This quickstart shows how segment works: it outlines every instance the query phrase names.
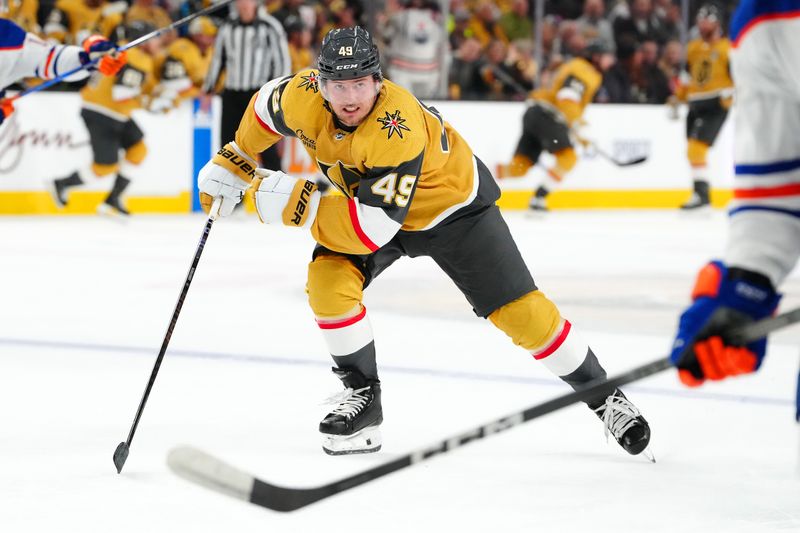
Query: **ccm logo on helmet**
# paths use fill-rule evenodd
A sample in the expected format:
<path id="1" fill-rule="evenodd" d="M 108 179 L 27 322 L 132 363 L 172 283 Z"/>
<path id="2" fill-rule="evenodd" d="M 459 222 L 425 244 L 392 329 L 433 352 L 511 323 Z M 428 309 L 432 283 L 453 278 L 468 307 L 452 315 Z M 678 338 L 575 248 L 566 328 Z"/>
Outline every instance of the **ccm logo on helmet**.
<path id="1" fill-rule="evenodd" d="M 338 65 L 334 68 L 337 70 L 344 70 L 353 69 L 358 67 L 358 64 L 350 64 L 346 65 Z"/>

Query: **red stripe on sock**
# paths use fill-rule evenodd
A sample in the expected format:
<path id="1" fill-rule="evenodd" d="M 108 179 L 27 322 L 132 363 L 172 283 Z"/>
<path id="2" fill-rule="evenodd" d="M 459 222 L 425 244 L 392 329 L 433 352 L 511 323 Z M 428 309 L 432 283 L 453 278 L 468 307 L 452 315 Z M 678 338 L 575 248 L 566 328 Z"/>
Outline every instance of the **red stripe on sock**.
<path id="1" fill-rule="evenodd" d="M 361 312 L 357 315 L 340 321 L 332 322 L 321 322 L 317 319 L 317 323 L 320 329 L 338 329 L 349 326 L 358 322 L 364 318 L 366 313 L 366 308 L 363 306 Z"/>
<path id="2" fill-rule="evenodd" d="M 561 332 L 556 338 L 545 350 L 538 354 L 534 355 L 534 359 L 539 360 L 543 359 L 547 357 L 553 353 L 562 345 L 568 334 L 571 328 L 571 323 L 566 319 Z"/>

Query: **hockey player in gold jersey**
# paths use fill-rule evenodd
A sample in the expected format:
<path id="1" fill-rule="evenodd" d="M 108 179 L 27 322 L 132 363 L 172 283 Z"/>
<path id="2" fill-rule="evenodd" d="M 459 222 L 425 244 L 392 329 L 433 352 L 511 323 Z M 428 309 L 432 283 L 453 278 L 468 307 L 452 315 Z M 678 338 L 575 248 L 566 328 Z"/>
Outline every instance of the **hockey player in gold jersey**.
<path id="1" fill-rule="evenodd" d="M 97 207 L 100 214 L 130 214 L 120 198 L 130 183 L 130 179 L 120 173 L 119 152 L 123 150 L 126 164 L 137 165 L 143 161 L 147 153 L 142 131 L 131 117 L 132 110 L 144 107 L 152 111 L 160 111 L 175 104 L 172 99 L 153 96 L 157 81 L 154 75 L 154 57 L 160 50 L 159 37 L 154 37 L 127 51 L 127 65 L 115 76 L 102 77 L 93 75 L 88 84 L 80 92 L 83 100 L 81 114 L 89 133 L 93 156 L 91 168 L 75 172 L 64 178 L 56 179 L 51 186 L 55 202 L 62 207 L 68 203 L 68 191 L 78 185 L 115 176 L 108 197 Z M 137 20 L 125 28 L 125 40 L 132 41 L 155 30 L 154 26 Z"/>
<path id="2" fill-rule="evenodd" d="M 43 28 L 46 38 L 60 42 L 78 44 L 90 34 L 98 33 L 108 38 L 117 23 L 117 15 L 128 7 L 124 1 L 108 2 L 104 0 L 57 0 L 54 7 L 48 16 Z"/>
<path id="3" fill-rule="evenodd" d="M 233 141 L 221 149 L 199 173 L 198 183 L 203 204 L 210 207 L 213 198 L 221 198 L 220 216 L 228 215 L 250 186 L 261 222 L 309 229 L 317 243 L 308 270 L 307 287 L 308 301 L 334 361 L 334 372 L 346 386 L 343 396 L 319 425 L 325 452 L 333 455 L 373 452 L 381 448 L 381 388 L 371 327 L 363 301 L 363 290 L 385 269 L 402 256 L 430 256 L 453 281 L 479 316 L 487 318 L 572 387 L 606 375 L 592 351 L 553 304 L 537 288 L 498 209 L 499 190 L 486 166 L 474 155 L 466 142 L 435 110 L 417 101 L 410 92 L 382 78 L 377 48 L 366 31 L 359 27 L 331 30 L 324 39 L 318 60 L 319 70 L 308 70 L 266 83 L 252 99 Z M 321 196 L 312 182 L 256 166 L 254 156 L 284 136 L 297 137 L 341 195 Z M 589 404 L 621 446 L 631 454 L 641 453 L 649 443 L 650 429 L 638 410 L 618 390 L 610 396 L 593 398 Z"/>
<path id="4" fill-rule="evenodd" d="M 721 15 L 718 7 L 713 4 L 704 4 L 697 13 L 697 23 L 700 37 L 689 42 L 687 46 L 687 65 L 689 76 L 689 82 L 679 87 L 672 102 L 673 106 L 678 101 L 688 101 L 689 109 L 686 125 L 687 147 L 687 155 L 693 177 L 693 193 L 688 201 L 681 206 L 682 209 L 696 209 L 710 205 L 709 185 L 707 171 L 707 152 L 716 139 L 725 121 L 732 102 L 733 88 L 728 56 L 730 48 L 730 41 L 722 35 Z"/>
<path id="5" fill-rule="evenodd" d="M 155 70 L 163 90 L 179 100 L 195 97 L 199 94 L 213 54 L 213 46 L 217 28 L 209 17 L 202 16 L 193 20 L 189 26 L 187 38 L 178 38 L 167 47 L 166 54 L 155 58 Z"/>
<path id="6" fill-rule="evenodd" d="M 531 94 L 530 104 L 523 116 L 521 136 L 511 162 L 498 168 L 498 178 L 512 178 L 525 176 L 531 167 L 537 162 L 542 151 L 546 150 L 555 156 L 555 164 L 546 170 L 546 179 L 535 191 L 530 201 L 530 209 L 539 211 L 546 210 L 546 196 L 560 185 L 567 173 L 573 169 L 578 159 L 571 137 L 572 131 L 580 122 L 585 108 L 593 99 L 602 82 L 602 73 L 613 64 L 613 56 L 598 42 L 585 47 L 584 57 L 575 57 L 558 68 L 550 86 L 534 90 Z"/>

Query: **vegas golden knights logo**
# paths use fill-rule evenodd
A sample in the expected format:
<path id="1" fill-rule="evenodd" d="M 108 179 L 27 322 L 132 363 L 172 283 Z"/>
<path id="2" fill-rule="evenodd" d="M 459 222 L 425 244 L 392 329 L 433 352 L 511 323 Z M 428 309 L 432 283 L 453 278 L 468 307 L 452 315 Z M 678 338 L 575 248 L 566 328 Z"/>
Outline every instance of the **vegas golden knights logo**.
<path id="1" fill-rule="evenodd" d="M 388 139 L 391 139 L 393 134 L 397 134 L 402 139 L 403 137 L 402 130 L 409 131 L 411 130 L 405 125 L 406 119 L 402 118 L 399 110 L 395 110 L 395 112 L 390 115 L 387 110 L 385 113 L 385 117 L 375 119 L 382 124 L 382 130 L 388 130 Z"/>
<path id="2" fill-rule="evenodd" d="M 318 75 L 316 71 L 311 71 L 305 76 L 299 76 L 303 81 L 298 85 L 299 89 L 304 87 L 306 91 L 311 90 L 315 93 L 319 92 L 318 91 Z"/>

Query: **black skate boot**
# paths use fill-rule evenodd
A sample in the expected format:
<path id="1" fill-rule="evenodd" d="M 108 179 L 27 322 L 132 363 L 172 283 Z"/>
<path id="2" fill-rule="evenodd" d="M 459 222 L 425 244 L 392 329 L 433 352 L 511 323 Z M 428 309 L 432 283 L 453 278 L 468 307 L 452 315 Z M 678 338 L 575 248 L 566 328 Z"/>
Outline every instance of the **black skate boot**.
<path id="1" fill-rule="evenodd" d="M 623 449 L 632 455 L 637 455 L 645 451 L 649 443 L 650 437 L 650 430 L 649 425 L 639 411 L 625 396 L 621 390 L 617 390 L 600 403 L 589 405 L 594 411 L 604 424 L 606 437 L 611 434 Z M 650 460 L 654 461 L 651 454 L 646 454 Z"/>
<path id="2" fill-rule="evenodd" d="M 537 188 L 535 194 L 531 198 L 529 204 L 529 213 L 543 213 L 548 211 L 546 204 L 546 198 L 549 192 L 545 187 L 541 186 Z"/>
<path id="3" fill-rule="evenodd" d="M 702 181 L 698 181 L 694 183 L 694 190 L 691 197 L 687 202 L 680 206 L 681 210 L 687 211 L 703 209 L 710 206 L 709 186 L 708 182 Z"/>
<path id="4" fill-rule="evenodd" d="M 130 213 L 122 203 L 120 197 L 130 183 L 129 179 L 121 175 L 117 175 L 111 191 L 103 203 L 100 204 L 97 209 L 98 213 L 102 215 L 119 215 L 126 217 L 130 215 Z"/>
<path id="5" fill-rule="evenodd" d="M 67 202 L 67 190 L 72 187 L 81 185 L 83 182 L 76 171 L 67 177 L 55 180 L 51 182 L 51 187 L 50 191 L 57 206 L 62 208 L 66 206 Z"/>
<path id="6" fill-rule="evenodd" d="M 343 383 L 347 390 L 329 399 L 329 403 L 338 404 L 319 424 L 319 430 L 323 436 L 323 450 L 330 455 L 341 455 L 377 452 L 381 447 L 381 437 L 379 427 L 382 422 L 381 391 L 379 380 L 367 379 L 358 369 L 351 367 L 332 368 L 332 370 Z"/>

